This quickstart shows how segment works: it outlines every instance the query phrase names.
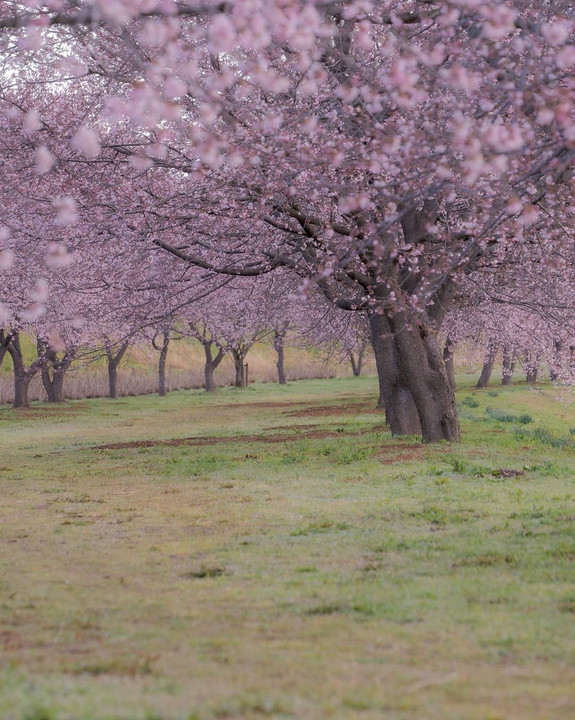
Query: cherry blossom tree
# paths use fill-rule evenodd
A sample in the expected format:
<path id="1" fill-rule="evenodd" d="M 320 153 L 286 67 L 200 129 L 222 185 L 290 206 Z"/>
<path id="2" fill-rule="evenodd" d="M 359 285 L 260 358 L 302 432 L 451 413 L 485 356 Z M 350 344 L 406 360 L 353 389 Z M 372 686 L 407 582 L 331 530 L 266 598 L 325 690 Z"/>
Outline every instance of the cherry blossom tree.
<path id="1" fill-rule="evenodd" d="M 572 2 L 445 0 L 440 2 L 280 0 L 194 4 L 150 0 L 74 2 L 63 0 L 55 5 L 4 4 L 0 22 L 7 51 L 3 76 L 16 78 L 5 92 L 6 116 L 33 143 L 37 170 L 48 176 L 81 161 L 86 177 L 52 206 L 60 223 L 115 223 L 126 233 L 121 242 L 151 242 L 189 264 L 222 274 L 256 276 L 287 267 L 344 310 L 363 310 L 369 317 L 382 394 L 393 433 L 421 432 L 425 441 L 459 440 L 458 412 L 436 335 L 470 275 L 481 285 L 493 272 L 525 261 L 534 236 L 543 251 L 539 266 L 555 266 L 570 247 L 572 169 L 575 142 L 572 69 L 575 65 L 574 12 Z M 38 106 L 38 88 L 52 82 L 50 107 Z M 64 129 L 52 120 L 63 109 L 73 111 Z"/>

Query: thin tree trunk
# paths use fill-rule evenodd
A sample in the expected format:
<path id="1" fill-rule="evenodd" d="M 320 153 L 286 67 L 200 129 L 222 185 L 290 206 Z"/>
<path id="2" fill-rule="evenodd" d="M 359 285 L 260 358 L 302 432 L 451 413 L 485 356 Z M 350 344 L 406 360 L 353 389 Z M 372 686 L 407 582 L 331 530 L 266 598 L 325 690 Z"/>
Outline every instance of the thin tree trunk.
<path id="1" fill-rule="evenodd" d="M 443 351 L 443 358 L 449 383 L 452 390 L 456 390 L 456 385 L 454 363 L 454 345 L 449 336 L 447 336 Z"/>
<path id="2" fill-rule="evenodd" d="M 503 353 L 502 372 L 502 378 L 501 383 L 504 387 L 511 384 L 516 362 L 514 353 L 511 352 L 508 347 L 504 347 Z"/>
<path id="3" fill-rule="evenodd" d="M 5 355 L 8 351 L 8 347 L 11 337 L 8 333 L 7 335 L 4 330 L 0 329 L 0 368 L 1 366 Z"/>
<path id="4" fill-rule="evenodd" d="M 286 377 L 284 365 L 284 342 L 285 332 L 275 329 L 274 332 L 274 348 L 277 354 L 277 361 L 276 365 L 278 374 L 278 382 L 281 386 L 286 384 Z"/>
<path id="5" fill-rule="evenodd" d="M 385 316 L 372 312 L 369 317 L 380 391 L 378 407 L 386 410 L 386 419 L 393 435 L 421 434 L 421 425 L 415 404 L 410 390 L 401 374 L 397 360 L 397 350 L 390 334 L 390 328 Z"/>
<path id="6" fill-rule="evenodd" d="M 450 385 L 439 344 L 434 331 L 419 316 L 409 317 L 403 312 L 397 312 L 389 318 L 390 327 L 394 332 L 394 344 L 397 350 L 398 365 L 408 387 L 418 412 L 424 442 L 437 442 L 443 440 L 454 442 L 460 442 L 460 428 L 454 393 Z"/>
<path id="7" fill-rule="evenodd" d="M 351 364 L 353 377 L 356 377 L 360 375 L 360 370 L 354 356 L 353 351 L 349 350 L 348 351 L 348 356 Z"/>
<path id="8" fill-rule="evenodd" d="M 563 352 L 563 348 L 564 344 L 562 340 L 555 339 L 553 344 L 554 348 L 554 355 L 553 360 L 550 367 L 550 380 L 553 381 L 557 380 L 559 375 L 558 369 L 561 365 L 561 356 Z"/>
<path id="9" fill-rule="evenodd" d="M 362 372 L 366 349 L 369 343 L 365 340 L 359 343 L 358 349 L 358 353 L 356 365 L 357 372 L 357 376 L 360 376 Z"/>
<path id="10" fill-rule="evenodd" d="M 170 339 L 170 331 L 168 330 L 163 332 L 163 341 L 160 350 L 158 365 L 158 387 L 159 396 L 163 397 L 167 395 L 166 382 L 166 365 Z"/>
<path id="11" fill-rule="evenodd" d="M 117 382 L 118 376 L 117 369 L 129 345 L 129 341 L 124 341 L 118 350 L 115 356 L 114 355 L 110 344 L 106 344 L 105 347 L 107 358 L 108 379 L 109 385 L 109 397 L 115 400 L 118 396 L 118 387 Z"/>
<path id="12" fill-rule="evenodd" d="M 235 387 L 241 388 L 245 387 L 244 359 L 244 355 L 236 350 L 232 348 L 231 353 L 234 361 L 235 373 Z"/>
<path id="13" fill-rule="evenodd" d="M 496 344 L 490 342 L 488 349 L 479 379 L 477 383 L 476 388 L 480 389 L 485 388 L 488 386 L 495 362 L 498 348 Z"/>

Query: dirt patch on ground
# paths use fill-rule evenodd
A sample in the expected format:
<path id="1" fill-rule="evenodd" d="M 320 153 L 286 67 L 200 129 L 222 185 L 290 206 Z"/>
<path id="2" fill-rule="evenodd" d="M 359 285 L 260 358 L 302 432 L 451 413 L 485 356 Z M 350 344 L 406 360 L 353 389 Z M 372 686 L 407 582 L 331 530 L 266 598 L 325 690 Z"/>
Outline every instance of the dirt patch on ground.
<path id="1" fill-rule="evenodd" d="M 248 402 L 246 403 L 240 402 L 236 403 L 231 403 L 219 406 L 219 407 L 224 408 L 244 408 L 248 407 L 261 408 L 278 408 L 293 407 L 293 405 L 299 403 L 289 402 Z M 298 404 L 304 404 L 303 402 Z"/>
<path id="2" fill-rule="evenodd" d="M 421 460 L 425 458 L 426 453 L 426 449 L 424 445 L 420 443 L 416 444 L 405 444 L 397 443 L 395 444 L 387 445 L 383 447 L 380 453 L 378 453 L 378 458 L 385 464 L 391 464 L 414 460 Z"/>
<path id="3" fill-rule="evenodd" d="M 328 416 L 351 414 L 372 414 L 377 412 L 375 405 L 371 405 L 352 403 L 354 404 L 336 405 L 329 405 L 313 406 L 284 413 L 292 417 L 305 417 Z"/>
<path id="4" fill-rule="evenodd" d="M 296 435 L 292 433 L 277 433 L 266 435 L 205 436 L 201 437 L 178 438 L 163 440 L 147 440 L 105 444 L 91 447 L 90 450 L 114 450 L 180 446 L 206 446 L 230 443 L 275 443 L 288 442 L 292 443 L 303 439 L 308 440 L 349 437 L 357 437 L 371 433 L 382 431 L 386 426 L 379 425 L 360 431 L 349 433 L 330 430 L 312 430 L 308 432 L 300 432 Z M 291 430 L 293 426 L 288 426 Z M 305 428 L 310 426 L 301 426 Z"/>
<path id="5" fill-rule="evenodd" d="M 303 424 L 283 425 L 273 426 L 270 428 L 271 430 L 292 431 L 304 430 L 312 428 L 320 427 L 320 423 L 309 423 L 307 424 Z"/>
<path id="6" fill-rule="evenodd" d="M 11 408 L 11 413 L 15 413 L 18 419 L 38 419 L 62 416 L 69 416 L 74 415 L 86 409 L 88 405 L 76 403 L 72 405 L 58 404 L 53 406 L 47 405 L 43 407 Z"/>

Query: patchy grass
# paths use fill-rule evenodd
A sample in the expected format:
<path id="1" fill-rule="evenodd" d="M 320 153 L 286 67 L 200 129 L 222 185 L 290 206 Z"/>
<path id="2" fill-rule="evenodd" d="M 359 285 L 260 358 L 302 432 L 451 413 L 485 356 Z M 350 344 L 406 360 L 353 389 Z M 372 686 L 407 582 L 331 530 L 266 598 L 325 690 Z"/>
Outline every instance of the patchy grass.
<path id="1" fill-rule="evenodd" d="M 462 388 L 464 443 L 423 446 L 413 438 L 391 439 L 375 406 L 376 381 L 371 377 L 219 390 L 215 397 L 195 391 L 157 397 L 69 402 L 61 413 L 39 404 L 27 412 L 0 408 L 2 521 L 0 525 L 0 717 L 21 720 L 194 720 L 284 718 L 347 718 L 405 720 L 567 720 L 575 716 L 575 591 L 575 456 L 568 429 L 575 426 L 575 412 L 556 402 L 551 387 L 512 386 L 486 392 Z M 533 419 L 529 429 L 500 417 L 528 415 Z"/>

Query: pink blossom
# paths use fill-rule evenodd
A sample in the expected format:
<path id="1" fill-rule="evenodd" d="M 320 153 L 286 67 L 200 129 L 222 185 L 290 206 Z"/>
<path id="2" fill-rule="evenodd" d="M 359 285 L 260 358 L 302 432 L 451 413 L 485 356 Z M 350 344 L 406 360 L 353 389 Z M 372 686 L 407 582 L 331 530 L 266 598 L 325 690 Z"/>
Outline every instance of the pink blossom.
<path id="1" fill-rule="evenodd" d="M 0 270 L 6 270 L 11 268 L 13 264 L 14 260 L 14 252 L 9 249 L 5 249 L 0 251 Z"/>
<path id="2" fill-rule="evenodd" d="M 237 42 L 236 33 L 233 23 L 226 14 L 220 13 L 213 18 L 210 24 L 209 31 L 209 46 L 212 51 L 216 53 L 221 52 L 228 52 L 233 50 Z"/>
<path id="3" fill-rule="evenodd" d="M 31 109 L 24 116 L 23 125 L 23 129 L 25 133 L 30 134 L 40 129 L 42 125 L 39 112 L 35 109 Z"/>
<path id="4" fill-rule="evenodd" d="M 58 225 L 68 226 L 77 223 L 79 219 L 77 211 L 77 204 L 74 198 L 70 196 L 54 199 L 53 204 L 57 212 L 56 218 L 54 222 Z"/>
<path id="5" fill-rule="evenodd" d="M 101 149 L 100 141 L 96 132 L 92 129 L 85 126 L 80 126 L 71 140 L 70 143 L 74 149 L 88 159 L 94 159 L 99 156 Z"/>
<path id="6" fill-rule="evenodd" d="M 23 308 L 19 313 L 21 319 L 25 322 L 34 322 L 40 318 L 41 316 L 45 314 L 46 310 L 45 306 L 40 303 L 32 302 Z"/>
<path id="7" fill-rule="evenodd" d="M 556 62 L 559 68 L 564 69 L 570 68 L 575 66 L 575 45 L 565 45 L 557 54 L 556 58 Z"/>
<path id="8" fill-rule="evenodd" d="M 36 149 L 35 158 L 35 170 L 38 175 L 44 175 L 50 171 L 55 161 L 54 156 L 46 146 L 43 145 Z"/>
<path id="9" fill-rule="evenodd" d="M 44 303 L 48 299 L 49 291 L 49 287 L 48 282 L 44 279 L 38 279 L 35 284 L 34 289 L 31 295 L 31 299 L 35 302 L 40 303 Z"/>
<path id="10" fill-rule="evenodd" d="M 545 40 L 551 45 L 556 46 L 561 45 L 565 42 L 569 35 L 570 29 L 567 23 L 559 21 L 553 21 L 542 26 L 541 32 Z"/>
<path id="11" fill-rule="evenodd" d="M 45 258 L 46 265 L 52 268 L 63 268 L 67 267 L 72 263 L 73 259 L 62 244 L 54 242 L 50 242 L 48 246 Z"/>

